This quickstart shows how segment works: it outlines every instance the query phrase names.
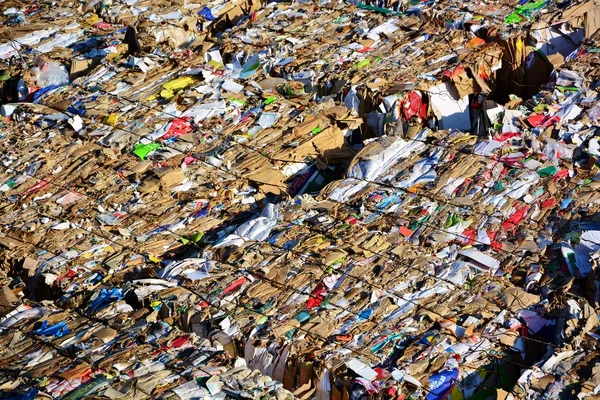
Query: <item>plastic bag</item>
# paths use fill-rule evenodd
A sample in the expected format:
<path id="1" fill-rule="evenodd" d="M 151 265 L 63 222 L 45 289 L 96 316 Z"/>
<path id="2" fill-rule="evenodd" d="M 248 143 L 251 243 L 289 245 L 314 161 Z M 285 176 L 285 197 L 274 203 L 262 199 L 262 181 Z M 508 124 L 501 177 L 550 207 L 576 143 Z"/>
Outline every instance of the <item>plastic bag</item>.
<path id="1" fill-rule="evenodd" d="M 35 67 L 31 69 L 34 74 L 36 83 L 40 88 L 51 86 L 63 86 L 69 84 L 69 76 L 66 68 L 58 63 L 54 62 L 49 62 L 51 63 L 46 63 L 43 67 L 39 68 Z"/>
<path id="2" fill-rule="evenodd" d="M 587 114 L 591 120 L 596 121 L 600 119 L 600 102 L 593 107 L 591 109 L 587 110 Z"/>
<path id="3" fill-rule="evenodd" d="M 358 112 L 360 105 L 360 100 L 357 95 L 356 88 L 356 86 L 352 86 L 348 93 L 347 94 L 344 100 L 344 104 L 348 109 L 352 109 L 357 112 Z"/>

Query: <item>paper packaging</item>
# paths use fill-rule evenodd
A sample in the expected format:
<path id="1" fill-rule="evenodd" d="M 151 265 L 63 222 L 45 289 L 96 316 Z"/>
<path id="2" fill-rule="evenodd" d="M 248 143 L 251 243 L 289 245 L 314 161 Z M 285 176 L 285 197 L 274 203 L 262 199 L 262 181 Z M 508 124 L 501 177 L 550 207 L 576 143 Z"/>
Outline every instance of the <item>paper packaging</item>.
<path id="1" fill-rule="evenodd" d="M 439 120 L 440 128 L 445 129 L 454 128 L 452 129 L 468 130 L 471 128 L 471 124 L 468 106 L 470 105 L 467 97 L 458 98 L 458 94 L 450 83 L 442 83 L 442 84 L 429 88 L 428 92 L 430 96 L 431 106 L 434 113 Z"/>
<path id="2" fill-rule="evenodd" d="M 399 15 L 364 4 L 341 3 L 335 6 L 229 1 L 201 5 L 192 1 L 145 0 L 83 5 L 82 14 L 65 15 L 68 4 L 60 0 L 40 13 L 19 0 L 0 14 L 0 24 L 8 35 L 0 44 L 2 95 L 0 199 L 3 220 L 0 235 L 0 284 L 7 299 L 2 305 L 0 366 L 6 371 L 0 396 L 35 397 L 38 390 L 54 398 L 239 397 L 316 400 L 409 396 L 483 397 L 494 391 L 498 376 L 509 377 L 511 388 L 534 397 L 552 397 L 565 386 L 580 398 L 592 396 L 599 377 L 589 367 L 595 358 L 597 289 L 599 184 L 594 166 L 600 155 L 593 122 L 598 107 L 594 3 L 570 3 L 557 8 L 539 1 L 493 8 L 472 1 L 458 5 L 412 4 Z M 51 85 L 35 85 L 34 65 L 70 65 L 75 75 Z M 140 54 L 124 60 L 127 45 L 119 22 L 125 18 L 139 32 Z M 43 342 L 80 352 L 57 352 Z M 501 354 L 488 372 L 489 354 Z M 592 351 L 576 351 L 584 340 Z M 376 6 L 394 8 L 388 0 Z"/>
<path id="3" fill-rule="evenodd" d="M 239 93 L 243 90 L 244 86 L 236 83 L 231 80 L 227 80 L 223 82 L 222 88 L 223 90 L 234 93 Z"/>
<path id="4" fill-rule="evenodd" d="M 351 358 L 347 363 L 348 367 L 354 371 L 359 375 L 365 379 L 369 381 L 373 381 L 378 373 L 356 358 Z"/>
<path id="5" fill-rule="evenodd" d="M 171 187 L 181 183 L 185 178 L 184 172 L 179 169 L 177 169 L 166 167 L 168 168 L 162 168 L 153 170 L 155 174 L 159 177 L 161 185 L 167 187 Z"/>
<path id="6" fill-rule="evenodd" d="M 79 115 L 77 115 L 73 116 L 75 117 L 69 118 L 69 123 L 76 132 L 79 132 L 83 130 L 84 126 L 83 121 Z"/>
<path id="7" fill-rule="evenodd" d="M 293 128 L 292 132 L 295 137 L 301 137 L 313 131 L 314 129 L 318 128 L 325 129 L 329 123 L 329 119 L 320 114 L 315 117 L 308 119 L 297 125 Z"/>

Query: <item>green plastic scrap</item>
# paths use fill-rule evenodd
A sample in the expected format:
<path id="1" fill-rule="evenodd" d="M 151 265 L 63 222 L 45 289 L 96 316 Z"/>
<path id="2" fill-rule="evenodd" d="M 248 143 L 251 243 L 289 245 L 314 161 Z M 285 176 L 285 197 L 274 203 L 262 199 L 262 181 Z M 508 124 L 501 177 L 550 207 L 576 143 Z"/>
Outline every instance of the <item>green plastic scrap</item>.
<path id="1" fill-rule="evenodd" d="M 580 89 L 574 86 L 570 87 L 571 86 L 557 86 L 556 88 L 562 92 L 568 91 L 575 92 L 579 91 Z"/>
<path id="2" fill-rule="evenodd" d="M 314 128 L 311 132 L 312 134 L 316 135 L 324 130 L 322 129 L 324 128 L 322 128 L 318 126 L 319 127 Z"/>
<path id="3" fill-rule="evenodd" d="M 242 70 L 240 73 L 239 77 L 242 79 L 246 79 L 250 77 L 257 72 L 261 65 L 260 60 L 257 54 L 255 54 L 242 66 Z"/>
<path id="4" fill-rule="evenodd" d="M 340 227 L 336 229 L 336 233 L 339 233 L 347 229 L 352 225 L 349 224 L 344 224 L 340 226 Z"/>
<path id="5" fill-rule="evenodd" d="M 506 17 L 505 21 L 507 24 L 511 24 L 521 22 L 522 20 L 522 18 L 516 13 L 514 12 L 512 13 Z"/>
<path id="6" fill-rule="evenodd" d="M 346 258 L 345 256 L 342 256 L 329 263 L 328 266 L 339 265 L 340 265 L 344 263 Z"/>
<path id="7" fill-rule="evenodd" d="M 295 93 L 290 87 L 286 88 L 286 95 L 291 96 L 298 96 L 304 94 L 305 94 L 305 90 L 303 88 L 300 93 Z"/>
<path id="8" fill-rule="evenodd" d="M 204 232 L 198 232 L 198 233 L 191 235 L 189 239 L 194 242 L 197 243 L 202 240 L 203 236 L 204 236 Z"/>
<path id="9" fill-rule="evenodd" d="M 263 314 L 268 312 L 273 306 L 273 305 L 271 302 L 267 301 L 263 306 L 256 310 L 258 312 Z"/>
<path id="10" fill-rule="evenodd" d="M 429 214 L 415 221 L 411 222 L 410 226 L 409 224 L 409 229 L 413 231 L 417 230 L 418 229 L 431 218 L 431 214 Z"/>
<path id="11" fill-rule="evenodd" d="M 539 188 L 534 192 L 534 196 L 537 197 L 539 197 L 544 194 L 544 189 L 545 188 L 541 187 Z"/>
<path id="12" fill-rule="evenodd" d="M 333 24 L 340 24 L 344 23 L 349 20 L 349 17 L 347 16 L 341 16 L 333 21 Z"/>
<path id="13" fill-rule="evenodd" d="M 140 143 L 136 144 L 135 148 L 132 152 L 143 160 L 145 159 L 148 154 L 155 150 L 159 149 L 162 146 L 158 143 L 153 142 L 146 144 L 144 144 Z"/>
<path id="14" fill-rule="evenodd" d="M 368 58 L 359 62 L 354 65 L 355 68 L 363 68 L 369 65 L 371 62 L 370 58 Z"/>
<path id="15" fill-rule="evenodd" d="M 239 99 L 233 99 L 229 101 L 232 103 L 240 106 L 244 106 L 246 103 L 246 101 Z"/>
<path id="16" fill-rule="evenodd" d="M 505 22 L 508 24 L 512 24 L 521 22 L 525 19 L 530 19 L 534 17 L 535 12 L 540 10 L 548 4 L 548 0 L 539 0 L 541 1 L 527 3 L 523 5 L 516 8 L 515 11 L 506 17 Z"/>
<path id="17" fill-rule="evenodd" d="M 291 340 L 294 335 L 296 331 L 296 329 L 294 328 L 284 334 L 284 336 L 287 340 Z"/>
<path id="18" fill-rule="evenodd" d="M 559 170 L 554 166 L 547 166 L 549 167 L 542 168 L 537 171 L 537 174 L 541 177 L 546 177 L 555 175 Z"/>
<path id="19" fill-rule="evenodd" d="M 446 222 L 444 227 L 447 228 L 448 228 L 462 222 L 462 220 L 459 216 L 452 214 L 450 214 Z"/>
<path id="20" fill-rule="evenodd" d="M 397 16 L 401 16 L 405 15 L 404 13 L 391 10 L 384 8 L 377 7 L 364 4 L 363 5 L 362 3 L 357 5 L 357 8 L 381 13 L 386 14 Z"/>
<path id="21" fill-rule="evenodd" d="M 557 259 L 555 259 L 551 261 L 548 267 L 549 270 L 553 272 L 554 272 L 558 271 L 560 267 L 559 263 Z"/>
<path id="22" fill-rule="evenodd" d="M 269 105 L 276 101 L 276 97 L 274 96 L 270 96 L 272 97 L 267 98 L 264 102 L 265 105 Z"/>
<path id="23" fill-rule="evenodd" d="M 566 234 L 565 235 L 563 238 L 564 241 L 568 241 L 575 244 L 579 243 L 581 239 L 582 232 L 577 231 L 573 231 Z"/>

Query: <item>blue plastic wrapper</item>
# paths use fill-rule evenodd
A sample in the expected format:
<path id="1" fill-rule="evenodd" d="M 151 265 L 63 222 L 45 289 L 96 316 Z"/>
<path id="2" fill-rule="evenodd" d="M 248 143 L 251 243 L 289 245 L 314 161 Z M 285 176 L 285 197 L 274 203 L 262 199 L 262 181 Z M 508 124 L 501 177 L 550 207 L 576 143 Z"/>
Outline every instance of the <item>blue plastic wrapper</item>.
<path id="1" fill-rule="evenodd" d="M 203 16 L 206 20 L 210 21 L 214 21 L 216 19 L 212 14 L 211 10 L 207 7 L 205 7 L 197 13 L 199 14 L 197 15 Z"/>

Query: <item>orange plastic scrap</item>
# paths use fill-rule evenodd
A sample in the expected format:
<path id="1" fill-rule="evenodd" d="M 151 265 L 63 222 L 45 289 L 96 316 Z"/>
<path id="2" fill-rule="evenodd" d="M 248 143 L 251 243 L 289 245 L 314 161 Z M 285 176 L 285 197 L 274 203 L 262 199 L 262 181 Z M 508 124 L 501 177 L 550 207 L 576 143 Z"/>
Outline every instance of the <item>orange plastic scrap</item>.
<path id="1" fill-rule="evenodd" d="M 489 76 L 486 72 L 483 66 L 481 64 L 479 67 L 479 75 L 485 80 L 489 80 Z"/>
<path id="2" fill-rule="evenodd" d="M 409 188 L 405 190 L 410 193 L 417 193 L 421 187 L 423 185 L 419 184 L 417 184 L 410 187 Z"/>
<path id="3" fill-rule="evenodd" d="M 466 47 L 469 48 L 476 48 L 484 44 L 485 44 L 485 40 L 477 37 L 473 37 L 467 44 Z"/>
<path id="4" fill-rule="evenodd" d="M 444 72 L 444 75 L 451 79 L 455 78 L 459 75 L 464 72 L 464 69 L 462 65 L 460 63 L 459 65 Z"/>

